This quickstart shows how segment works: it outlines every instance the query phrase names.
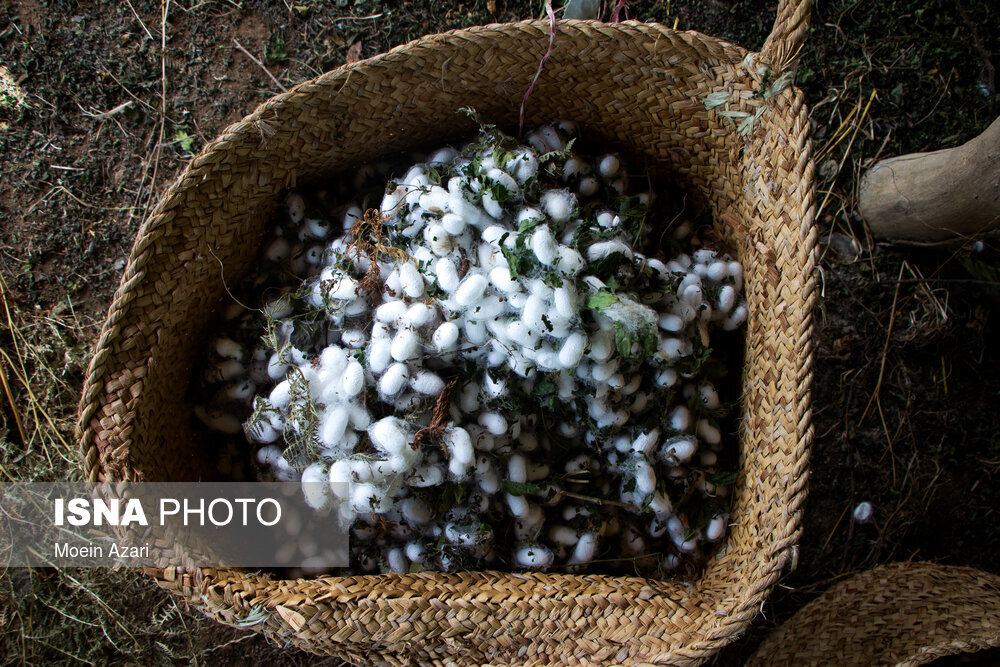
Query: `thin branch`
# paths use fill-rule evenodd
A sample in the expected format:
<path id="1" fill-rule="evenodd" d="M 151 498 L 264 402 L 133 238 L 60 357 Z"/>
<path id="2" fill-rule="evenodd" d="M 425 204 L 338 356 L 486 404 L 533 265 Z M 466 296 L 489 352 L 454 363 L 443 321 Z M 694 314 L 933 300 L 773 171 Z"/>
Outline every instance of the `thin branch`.
<path id="1" fill-rule="evenodd" d="M 126 3 L 141 26 L 148 36 L 151 41 L 155 41 L 153 35 L 137 13 L 130 0 L 126 0 Z"/>
<path id="2" fill-rule="evenodd" d="M 236 48 L 245 55 L 261 69 L 282 92 L 287 92 L 288 89 L 267 69 L 265 65 L 245 48 L 234 38 L 233 42 Z"/>
<path id="3" fill-rule="evenodd" d="M 94 112 L 85 110 L 78 102 L 77 105 L 85 116 L 101 121 L 106 120 L 125 111 L 133 105 L 133 101 L 129 100 L 105 112 Z"/>
<path id="4" fill-rule="evenodd" d="M 873 403 L 878 401 L 884 375 L 886 360 L 890 344 L 891 335 L 896 316 L 896 310 L 902 277 L 904 268 L 908 265 L 904 261 L 900 268 L 895 291 L 891 308 L 891 314 L 881 357 L 879 373 L 875 388 L 862 415 L 856 424 L 859 426 L 863 423 Z"/>

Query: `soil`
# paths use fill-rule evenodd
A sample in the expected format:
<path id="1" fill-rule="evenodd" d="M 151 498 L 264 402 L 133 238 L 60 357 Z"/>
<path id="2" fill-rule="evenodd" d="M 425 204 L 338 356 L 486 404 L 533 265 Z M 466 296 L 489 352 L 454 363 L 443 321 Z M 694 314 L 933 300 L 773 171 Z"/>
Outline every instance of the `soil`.
<path id="1" fill-rule="evenodd" d="M 810 102 L 818 180 L 822 297 L 816 311 L 813 455 L 797 568 L 782 581 L 749 631 L 715 659 L 715 665 L 741 664 L 765 635 L 833 583 L 881 563 L 925 559 L 1000 573 L 1000 358 L 997 347 L 1000 243 L 991 235 L 930 247 L 895 245 L 871 240 L 855 206 L 858 177 L 876 158 L 959 145 L 979 132 L 1000 113 L 995 64 L 1000 52 L 999 11 L 991 0 L 891 0 L 883 3 L 829 0 L 813 7 L 812 29 L 797 80 Z M 51 391 L 48 407 L 68 439 L 85 362 L 139 226 L 158 197 L 202 146 L 284 87 L 289 87 L 356 58 L 369 57 L 429 32 L 540 16 L 539 2 L 380 2 L 361 0 L 256 2 L 0 0 L 0 61 L 26 96 L 23 105 L 0 93 L 0 275 L 14 324 L 31 333 L 47 319 L 65 323 L 57 340 L 28 346 L 28 375 L 54 367 L 65 390 Z M 178 661 L 223 664 L 249 659 L 258 664 L 312 663 L 312 657 L 182 611 L 160 624 L 170 599 L 133 574 L 38 573 L 5 579 L 0 615 L 6 663 L 67 662 L 166 664 Z M 757 49 L 771 29 L 775 0 L 628 2 L 630 17 L 693 29 Z M 0 427 L 6 470 L 26 471 L 17 454 L 31 447 L 16 427 L 15 412 L 30 425 L 24 390 L 14 387 L 12 400 L 1 400 Z M 862 525 L 851 518 L 855 506 L 870 501 L 874 518 Z M 31 476 L 68 474 L 70 463 L 32 469 Z M 17 347 L 9 325 L 0 332 L 0 351 Z M 100 594 L 108 614 L 65 576 Z"/>

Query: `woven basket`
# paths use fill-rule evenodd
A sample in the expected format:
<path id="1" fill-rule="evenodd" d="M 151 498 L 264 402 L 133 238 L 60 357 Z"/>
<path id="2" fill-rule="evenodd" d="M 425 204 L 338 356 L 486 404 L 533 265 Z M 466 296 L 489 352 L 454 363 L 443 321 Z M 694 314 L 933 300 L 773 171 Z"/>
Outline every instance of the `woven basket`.
<path id="1" fill-rule="evenodd" d="M 748 667 L 772 667 L 812 665 L 866 666 L 871 665 L 917 666 L 942 657 L 1000 647 L 1000 577 L 971 568 L 942 566 L 926 563 L 897 563 L 870 570 L 838 584 L 804 607 L 787 622 L 768 636 L 748 663 Z"/>
<path id="2" fill-rule="evenodd" d="M 696 203 L 711 206 L 717 231 L 737 252 L 745 268 L 749 318 L 743 384 L 739 474 L 730 535 L 696 582 L 656 581 L 637 578 L 481 572 L 369 576 L 279 581 L 234 570 L 152 571 L 159 583 L 220 621 L 252 627 L 280 643 L 360 662 L 415 663 L 699 663 L 744 630 L 785 568 L 794 563 L 810 446 L 811 345 L 815 247 L 813 175 L 807 114 L 801 92 L 790 87 L 767 99 L 758 92 L 793 64 L 808 27 L 808 0 L 782 0 L 774 30 L 759 55 L 695 32 L 677 32 L 656 24 L 559 21 L 554 50 L 529 100 L 527 126 L 558 119 L 576 120 L 585 136 L 621 150 L 634 164 L 677 181 Z M 549 22 L 530 21 L 466 29 L 427 37 L 309 81 L 269 101 L 206 147 L 166 193 L 140 232 L 105 323 L 83 391 L 79 432 L 86 476 L 91 479 L 194 480 L 212 475 L 199 451 L 210 435 L 197 428 L 180 389 L 186 386 L 226 284 L 234 285 L 255 266 L 269 218 L 287 188 L 335 174 L 401 149 L 467 138 L 477 129 L 456 110 L 472 105 L 484 120 L 516 132 L 520 101 L 549 43 Z M 730 92 L 729 109 L 761 114 L 745 137 L 705 102 L 707 93 Z"/>

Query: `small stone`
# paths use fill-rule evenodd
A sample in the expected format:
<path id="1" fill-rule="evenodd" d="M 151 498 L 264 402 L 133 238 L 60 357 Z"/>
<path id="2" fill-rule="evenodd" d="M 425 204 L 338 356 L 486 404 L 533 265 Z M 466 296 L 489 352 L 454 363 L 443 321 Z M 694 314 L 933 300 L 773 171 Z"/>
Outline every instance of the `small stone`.
<path id="1" fill-rule="evenodd" d="M 596 0 L 568 0 L 564 6 L 563 14 L 563 18 L 570 19 L 594 19 L 598 18 L 601 3 Z"/>
<path id="2" fill-rule="evenodd" d="M 859 258 L 861 250 L 858 242 L 853 237 L 838 233 L 834 233 L 830 235 L 829 243 L 829 247 L 841 262 L 854 262 Z"/>
<path id="3" fill-rule="evenodd" d="M 834 160 L 830 159 L 821 163 L 819 167 L 819 175 L 821 179 L 828 180 L 833 179 L 837 174 L 839 170 L 838 163 Z"/>
<path id="4" fill-rule="evenodd" d="M 854 521 L 859 524 L 863 524 L 867 523 L 872 519 L 873 513 L 873 505 L 869 502 L 865 501 L 857 505 L 854 510 L 853 515 Z"/>

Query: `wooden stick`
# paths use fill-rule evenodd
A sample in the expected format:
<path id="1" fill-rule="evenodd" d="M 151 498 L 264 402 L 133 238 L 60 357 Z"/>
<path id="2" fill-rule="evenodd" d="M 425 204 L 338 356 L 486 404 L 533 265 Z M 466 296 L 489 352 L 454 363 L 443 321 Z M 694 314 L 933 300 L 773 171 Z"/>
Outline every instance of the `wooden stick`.
<path id="1" fill-rule="evenodd" d="M 933 152 L 912 154 L 880 161 L 865 174 L 860 187 L 859 198 L 860 210 L 875 236 L 892 239 L 930 241 L 946 239 L 953 235 L 972 236 L 984 231 L 1000 222 L 1000 117 L 982 133 L 962 146 Z"/>

